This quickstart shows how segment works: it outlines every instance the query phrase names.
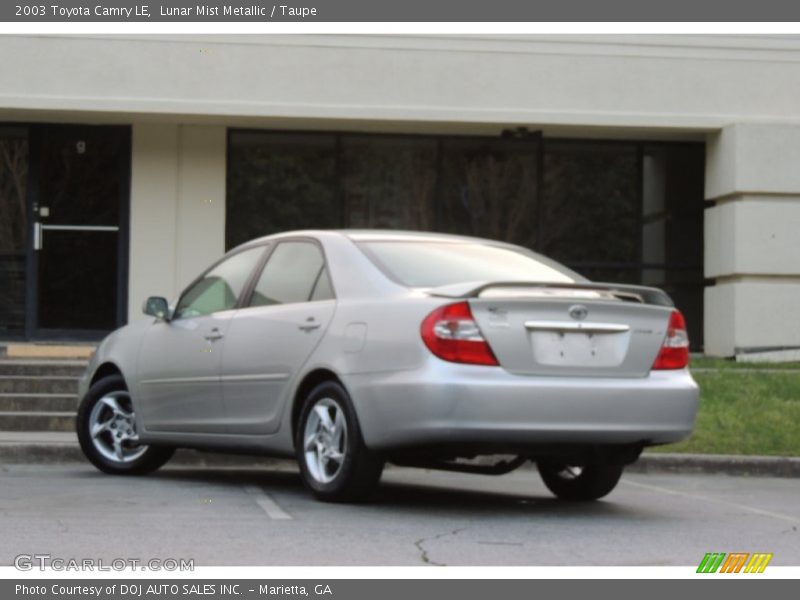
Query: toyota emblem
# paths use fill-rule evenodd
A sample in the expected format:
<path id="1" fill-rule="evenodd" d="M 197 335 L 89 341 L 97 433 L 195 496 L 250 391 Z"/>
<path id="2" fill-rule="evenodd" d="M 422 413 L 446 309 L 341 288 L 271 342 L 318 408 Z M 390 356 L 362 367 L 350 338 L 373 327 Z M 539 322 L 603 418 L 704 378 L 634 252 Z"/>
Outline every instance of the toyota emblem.
<path id="1" fill-rule="evenodd" d="M 586 306 L 582 305 L 574 305 L 569 308 L 568 314 L 569 312 L 570 317 L 577 321 L 582 321 L 586 319 L 588 315 L 588 310 Z"/>

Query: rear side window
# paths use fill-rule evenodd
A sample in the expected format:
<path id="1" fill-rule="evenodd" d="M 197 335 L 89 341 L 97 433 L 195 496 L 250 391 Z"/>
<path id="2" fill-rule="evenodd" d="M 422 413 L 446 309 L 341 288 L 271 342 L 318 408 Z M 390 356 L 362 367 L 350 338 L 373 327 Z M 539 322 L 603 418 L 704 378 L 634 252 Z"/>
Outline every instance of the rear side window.
<path id="1" fill-rule="evenodd" d="M 250 301 L 250 306 L 262 306 L 332 299 L 333 295 L 321 250 L 315 243 L 301 241 L 281 242 L 270 257 L 257 282 Z"/>
<path id="2" fill-rule="evenodd" d="M 312 291 L 311 300 L 314 301 L 330 299 L 334 298 L 334 296 L 329 277 L 325 267 L 321 272 L 319 277 Z"/>
<path id="3" fill-rule="evenodd" d="M 391 278 L 409 287 L 434 287 L 462 283 L 523 281 L 527 282 L 558 283 L 585 281 L 583 277 L 556 262 L 522 248 L 467 242 L 411 241 L 366 241 L 357 244 L 373 262 Z"/>

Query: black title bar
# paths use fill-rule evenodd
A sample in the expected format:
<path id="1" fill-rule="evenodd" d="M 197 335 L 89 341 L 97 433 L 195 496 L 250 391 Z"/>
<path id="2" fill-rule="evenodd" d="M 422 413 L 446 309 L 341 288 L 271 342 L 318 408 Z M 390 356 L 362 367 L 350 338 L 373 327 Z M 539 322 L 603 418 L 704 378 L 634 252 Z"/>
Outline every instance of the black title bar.
<path id="1" fill-rule="evenodd" d="M 800 22 L 800 3 L 793 0 L 606 0 L 304 0 L 288 2 L 256 0 L 237 2 L 170 0 L 132 2 L 124 0 L 47 0 L 39 2 L 13 0 L 0 3 L 0 21 L 7 22 L 304 22 L 788 22 Z"/>

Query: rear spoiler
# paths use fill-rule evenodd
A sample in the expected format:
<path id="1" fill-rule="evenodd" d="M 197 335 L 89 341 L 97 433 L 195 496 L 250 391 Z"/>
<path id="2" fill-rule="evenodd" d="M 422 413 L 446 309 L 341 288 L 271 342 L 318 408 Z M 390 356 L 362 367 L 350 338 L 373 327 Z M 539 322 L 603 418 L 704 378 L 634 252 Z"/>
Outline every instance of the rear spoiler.
<path id="1" fill-rule="evenodd" d="M 452 298 L 475 298 L 479 297 L 488 290 L 499 288 L 514 288 L 516 293 L 509 294 L 514 297 L 521 297 L 520 291 L 527 289 L 540 291 L 531 295 L 558 297 L 558 290 L 577 292 L 573 294 L 565 293 L 565 296 L 573 295 L 580 298 L 580 291 L 589 292 L 595 292 L 609 299 L 670 307 L 674 306 L 672 300 L 664 291 L 652 287 L 623 284 L 588 282 L 582 283 L 553 283 L 513 281 L 509 282 L 472 282 L 448 285 L 428 289 L 427 293 L 432 296 Z"/>

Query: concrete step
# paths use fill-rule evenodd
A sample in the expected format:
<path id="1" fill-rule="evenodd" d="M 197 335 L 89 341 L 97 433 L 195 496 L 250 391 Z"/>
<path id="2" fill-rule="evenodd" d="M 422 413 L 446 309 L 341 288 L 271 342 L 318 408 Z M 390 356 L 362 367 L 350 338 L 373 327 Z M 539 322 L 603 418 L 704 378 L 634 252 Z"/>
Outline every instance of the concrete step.
<path id="1" fill-rule="evenodd" d="M 15 411 L 32 412 L 36 411 L 53 412 L 77 412 L 78 402 L 77 396 L 73 394 L 46 394 L 24 393 L 14 394 L 0 393 L 0 412 L 7 411 Z"/>
<path id="2" fill-rule="evenodd" d="M 75 417 L 78 405 L 77 393 L 79 378 L 86 368 L 87 362 L 84 358 L 66 358 L 40 357 L 34 353 L 30 356 L 15 357 L 10 354 L 0 358 L 0 433 L 11 432 L 26 436 L 48 433 L 63 433 L 73 435 Z M 54 346 L 45 348 L 49 352 L 59 348 Z M 42 347 L 36 346 L 27 349 L 39 351 Z"/>
<path id="3" fill-rule="evenodd" d="M 76 434 L 72 432 L 57 432 L 49 431 L 45 432 L 31 431 L 0 431 L 0 464 L 31 464 L 70 463 L 85 460 L 78 444 Z"/>
<path id="4" fill-rule="evenodd" d="M 75 431 L 75 411 L 48 412 L 34 411 L 1 411 L 0 416 L 0 431 L 41 432 L 45 431 L 54 432 L 64 432 Z"/>
<path id="5" fill-rule="evenodd" d="M 67 376 L 39 376 L 31 377 L 24 375 L 5 375 L 0 377 L 0 394 L 15 394 L 24 393 L 47 394 L 71 394 L 76 395 L 78 390 L 78 378 Z"/>
<path id="6" fill-rule="evenodd" d="M 51 359 L 88 360 L 96 349 L 96 344 L 91 343 L 81 344 L 69 344 L 44 342 L 36 343 L 24 343 L 0 342 L 0 357 L 12 359 L 44 360 Z"/>
<path id="7" fill-rule="evenodd" d="M 88 363 L 86 361 L 72 360 L 12 360 L 6 359 L 0 361 L 0 379 L 9 376 L 25 376 L 29 377 L 50 376 L 62 376 L 78 378 L 83 374 Z"/>

